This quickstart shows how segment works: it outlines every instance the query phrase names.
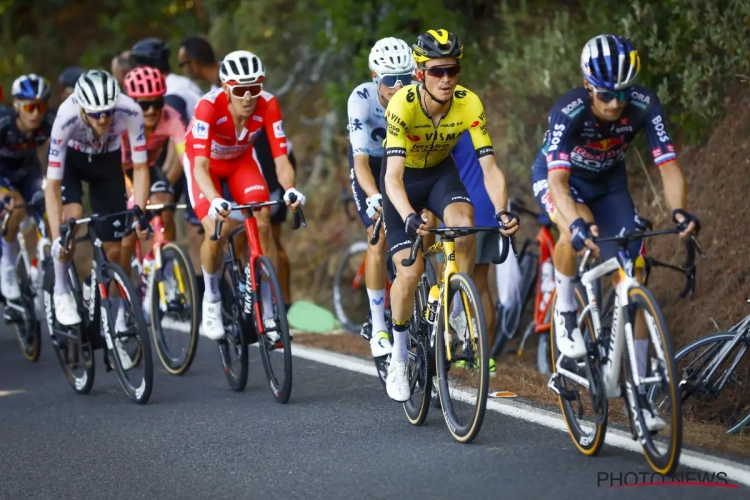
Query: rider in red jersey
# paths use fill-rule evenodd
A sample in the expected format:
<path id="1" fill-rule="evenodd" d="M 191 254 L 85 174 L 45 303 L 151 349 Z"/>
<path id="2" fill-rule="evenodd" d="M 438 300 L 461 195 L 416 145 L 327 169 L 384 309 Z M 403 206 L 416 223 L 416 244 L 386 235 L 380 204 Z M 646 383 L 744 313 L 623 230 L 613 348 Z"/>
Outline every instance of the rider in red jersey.
<path id="1" fill-rule="evenodd" d="M 238 223 L 228 218 L 230 203 L 221 197 L 222 183 L 226 183 L 233 198 L 240 204 L 269 201 L 269 194 L 267 186 L 254 155 L 253 142 L 264 128 L 271 144 L 278 179 L 285 188 L 284 200 L 294 209 L 305 202 L 304 196 L 294 188 L 295 172 L 289 160 L 279 104 L 274 96 L 263 90 L 264 66 L 255 54 L 245 51 L 236 51 L 227 55 L 222 62 L 219 75 L 223 87 L 206 94 L 197 105 L 186 135 L 186 148 L 184 165 L 189 187 L 190 202 L 205 231 L 201 252 L 201 263 L 205 284 L 203 301 L 201 334 L 216 341 L 224 336 L 219 289 L 220 269 L 217 256 L 224 243 L 224 236 Z M 262 250 L 276 267 L 277 255 L 270 224 L 270 210 L 264 209 L 256 214 Z M 211 241 L 216 220 L 227 221 L 221 240 Z M 292 205 L 289 200 L 293 192 L 298 200 Z"/>

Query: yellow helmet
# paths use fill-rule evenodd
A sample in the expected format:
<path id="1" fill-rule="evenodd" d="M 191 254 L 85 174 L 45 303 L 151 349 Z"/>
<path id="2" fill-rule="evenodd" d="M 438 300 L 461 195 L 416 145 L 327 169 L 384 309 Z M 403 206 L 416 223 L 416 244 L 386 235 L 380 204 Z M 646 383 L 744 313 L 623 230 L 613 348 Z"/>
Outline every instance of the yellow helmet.
<path id="1" fill-rule="evenodd" d="M 419 64 L 432 59 L 447 57 L 451 57 L 461 59 L 463 54 L 463 45 L 456 35 L 444 29 L 430 30 L 418 36 L 416 43 L 412 46 L 412 55 L 416 63 Z"/>

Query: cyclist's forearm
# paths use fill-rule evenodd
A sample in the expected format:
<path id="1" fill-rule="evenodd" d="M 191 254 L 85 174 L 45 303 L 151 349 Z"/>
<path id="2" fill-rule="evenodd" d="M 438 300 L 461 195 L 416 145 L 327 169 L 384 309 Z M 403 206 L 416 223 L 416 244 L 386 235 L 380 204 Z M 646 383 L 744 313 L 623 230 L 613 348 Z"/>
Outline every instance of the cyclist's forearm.
<path id="1" fill-rule="evenodd" d="M 368 160 L 369 160 L 369 155 L 358 155 L 353 158 L 354 167 L 353 168 L 357 181 L 362 189 L 368 197 L 372 197 L 372 196 L 380 193 L 380 190 L 370 168 Z"/>
<path id="2" fill-rule="evenodd" d="M 493 155 L 489 155 L 480 159 L 480 163 L 483 171 L 484 185 L 490 199 L 494 206 L 495 214 L 507 209 L 507 186 L 504 174 L 497 165 Z"/>
<path id="3" fill-rule="evenodd" d="M 205 157 L 197 157 L 194 159 L 193 172 L 193 176 L 201 192 L 208 201 L 210 202 L 221 196 L 215 188 L 212 180 L 208 171 L 209 163 L 209 159 Z"/>
<path id="4" fill-rule="evenodd" d="M 47 182 L 45 190 L 45 204 L 49 225 L 49 231 L 53 241 L 60 236 L 60 225 L 62 222 L 62 203 L 61 186 L 62 182 L 58 180 L 53 180 L 47 179 Z"/>
<path id="5" fill-rule="evenodd" d="M 283 155 L 274 159 L 275 166 L 277 177 L 283 189 L 287 189 L 295 186 L 296 176 L 294 169 L 287 155 Z"/>
<path id="6" fill-rule="evenodd" d="M 663 183 L 664 195 L 672 210 L 680 209 L 687 210 L 687 185 L 682 171 L 677 162 L 673 161 L 661 166 L 660 171 Z"/>
<path id="7" fill-rule="evenodd" d="M 133 189 L 135 197 L 135 204 L 144 209 L 147 203 L 149 194 L 150 180 L 148 165 L 145 163 L 133 163 Z"/>

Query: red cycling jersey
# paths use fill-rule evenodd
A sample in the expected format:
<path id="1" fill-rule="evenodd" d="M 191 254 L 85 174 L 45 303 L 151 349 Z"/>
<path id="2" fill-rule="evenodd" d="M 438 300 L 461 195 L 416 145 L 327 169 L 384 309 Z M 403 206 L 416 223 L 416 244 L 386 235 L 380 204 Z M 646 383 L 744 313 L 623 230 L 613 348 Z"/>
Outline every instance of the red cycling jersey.
<path id="1" fill-rule="evenodd" d="M 189 193 L 191 203 L 200 221 L 207 215 L 211 200 L 207 200 L 198 187 L 193 175 L 194 161 L 196 157 L 209 157 L 209 173 L 218 192 L 222 193 L 221 180 L 226 181 L 233 199 L 241 204 L 267 201 L 269 198 L 268 189 L 257 161 L 254 157 L 253 144 L 257 136 L 265 128 L 274 158 L 287 154 L 286 138 L 283 129 L 280 107 L 276 98 L 270 93 L 263 91 L 258 98 L 254 112 L 247 120 L 241 131 L 237 132 L 230 111 L 228 97 L 223 89 L 217 89 L 205 94 L 196 107 L 186 134 L 185 169 L 190 187 Z"/>

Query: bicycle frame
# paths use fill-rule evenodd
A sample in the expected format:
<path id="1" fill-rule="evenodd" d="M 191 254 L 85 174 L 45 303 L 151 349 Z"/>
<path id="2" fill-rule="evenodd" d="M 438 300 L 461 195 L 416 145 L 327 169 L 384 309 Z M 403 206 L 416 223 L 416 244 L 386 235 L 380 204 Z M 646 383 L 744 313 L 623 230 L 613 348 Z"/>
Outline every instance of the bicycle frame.
<path id="1" fill-rule="evenodd" d="M 542 333 L 550 330 L 550 307 L 552 303 L 551 297 L 542 308 L 542 303 L 544 298 L 544 294 L 541 289 L 542 285 L 542 269 L 544 264 L 554 256 L 555 242 L 550 231 L 546 226 L 542 226 L 537 234 L 536 239 L 540 249 L 540 253 L 538 263 L 538 269 L 536 283 L 536 290 L 534 315 L 535 333 Z"/>
<path id="2" fill-rule="evenodd" d="M 701 384 L 706 384 L 728 356 L 734 347 L 747 336 L 750 335 L 750 315 L 731 330 L 732 331 L 736 330 L 738 332 L 731 341 L 725 342 L 719 352 L 713 355 L 707 366 L 704 367 L 697 378 Z M 712 389 L 717 392 L 721 391 L 729 378 L 743 357 L 748 348 L 745 344 L 740 349 L 729 368 L 725 371 Z"/>

